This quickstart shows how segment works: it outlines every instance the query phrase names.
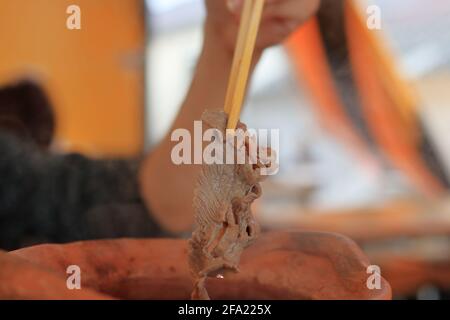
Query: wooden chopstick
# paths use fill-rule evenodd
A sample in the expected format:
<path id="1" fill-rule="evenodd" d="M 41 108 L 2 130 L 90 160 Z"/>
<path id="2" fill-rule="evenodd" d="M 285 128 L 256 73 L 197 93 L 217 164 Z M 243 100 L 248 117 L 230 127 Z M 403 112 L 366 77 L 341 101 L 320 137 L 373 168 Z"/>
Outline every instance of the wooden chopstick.
<path id="1" fill-rule="evenodd" d="M 248 32 L 252 9 L 254 4 L 254 0 L 244 1 L 244 7 L 241 15 L 240 24 L 234 55 L 233 62 L 226 95 L 225 102 L 224 111 L 228 114 L 231 112 L 234 93 L 236 86 L 237 74 L 238 76 L 239 63 L 242 56 L 244 49 L 245 41 Z"/>
<path id="2" fill-rule="evenodd" d="M 258 32 L 264 5 L 264 0 L 245 0 L 245 3 L 242 15 L 236 48 L 232 66 L 227 92 L 224 110 L 229 116 L 227 127 L 229 129 L 235 129 L 238 123 L 245 94 L 254 51 Z"/>

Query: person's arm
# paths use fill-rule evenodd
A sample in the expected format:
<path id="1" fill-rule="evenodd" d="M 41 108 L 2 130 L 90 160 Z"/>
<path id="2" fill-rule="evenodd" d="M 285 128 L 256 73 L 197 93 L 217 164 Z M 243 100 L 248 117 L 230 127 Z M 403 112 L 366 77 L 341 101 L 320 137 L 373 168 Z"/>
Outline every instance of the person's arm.
<path id="1" fill-rule="evenodd" d="M 172 163 L 171 153 L 174 143 L 170 141 L 170 135 L 175 128 L 185 128 L 192 132 L 194 121 L 200 119 L 201 115 L 206 108 L 220 108 L 224 101 L 229 71 L 231 67 L 232 57 L 231 52 L 225 50 L 219 42 L 213 39 L 207 41 L 207 37 L 214 37 L 209 30 L 205 32 L 206 39 L 189 92 L 176 119 L 167 135 L 145 161 L 140 176 L 143 196 L 151 213 L 165 229 L 178 233 L 190 230 L 193 219 L 192 201 L 195 181 L 200 169 L 199 165 L 185 165 L 177 166 Z"/>
<path id="2" fill-rule="evenodd" d="M 227 85 L 233 57 L 233 51 L 239 24 L 239 17 L 243 0 L 228 1 L 222 0 L 206 0 L 208 14 L 204 29 L 204 44 L 190 89 L 178 115 L 169 133 L 147 158 L 141 167 L 140 180 L 142 196 L 152 214 L 162 227 L 171 232 L 180 233 L 190 231 L 193 221 L 193 215 L 192 202 L 196 180 L 200 169 L 199 165 L 187 165 L 175 166 L 171 160 L 171 151 L 175 143 L 170 141 L 170 135 L 175 128 L 184 128 L 192 131 L 194 121 L 200 119 L 202 113 L 205 109 L 222 108 L 224 103 Z M 265 48 L 281 42 L 302 23 L 316 11 L 320 0 L 267 0 L 266 6 L 255 53 L 254 64 L 256 64 Z"/>

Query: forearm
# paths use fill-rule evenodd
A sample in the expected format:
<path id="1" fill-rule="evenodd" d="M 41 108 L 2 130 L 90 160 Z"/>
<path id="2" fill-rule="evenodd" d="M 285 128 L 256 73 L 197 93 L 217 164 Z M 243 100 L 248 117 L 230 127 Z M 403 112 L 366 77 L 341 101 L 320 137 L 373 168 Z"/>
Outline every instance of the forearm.
<path id="1" fill-rule="evenodd" d="M 169 133 L 147 159 L 140 176 L 143 195 L 150 210 L 160 224 L 168 230 L 174 232 L 182 232 L 190 230 L 193 219 L 192 201 L 195 184 L 200 168 L 197 164 L 176 166 L 171 162 L 171 150 L 175 143 L 170 141 L 170 136 L 173 130 L 179 128 L 184 128 L 192 132 L 195 120 L 200 120 L 201 115 L 205 109 L 215 109 L 223 107 L 234 52 L 221 42 L 215 31 L 206 24 L 205 29 L 205 39 L 204 44 L 190 89 L 178 115 Z M 260 54 L 255 54 L 254 64 L 258 59 Z"/>
<path id="2" fill-rule="evenodd" d="M 205 108 L 221 108 L 224 102 L 227 84 L 232 61 L 232 53 L 224 49 L 221 45 L 219 41 L 207 38 L 213 37 L 205 33 L 205 39 L 203 48 L 197 64 L 196 70 L 190 88 L 179 113 L 172 127 L 172 130 L 178 128 L 192 128 L 194 120 L 199 120 Z"/>

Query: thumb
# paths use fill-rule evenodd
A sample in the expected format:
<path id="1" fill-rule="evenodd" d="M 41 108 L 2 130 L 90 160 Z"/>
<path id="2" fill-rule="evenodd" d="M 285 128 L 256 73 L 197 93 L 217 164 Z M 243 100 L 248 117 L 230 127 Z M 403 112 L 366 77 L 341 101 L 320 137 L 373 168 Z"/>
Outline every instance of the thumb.
<path id="1" fill-rule="evenodd" d="M 243 1 L 246 1 L 244 0 L 226 0 L 227 7 L 230 12 L 234 14 L 239 14 L 242 9 L 243 5 Z"/>

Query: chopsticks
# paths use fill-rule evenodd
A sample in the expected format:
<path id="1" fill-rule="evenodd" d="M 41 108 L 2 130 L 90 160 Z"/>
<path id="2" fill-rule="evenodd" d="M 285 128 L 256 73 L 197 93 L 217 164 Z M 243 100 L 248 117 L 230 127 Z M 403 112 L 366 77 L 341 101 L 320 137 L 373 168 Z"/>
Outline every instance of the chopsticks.
<path id="1" fill-rule="evenodd" d="M 229 115 L 227 129 L 235 129 L 239 120 L 242 106 L 245 95 L 254 51 L 265 0 L 244 0 L 244 4 L 234 56 L 225 100 L 224 111 Z"/>

